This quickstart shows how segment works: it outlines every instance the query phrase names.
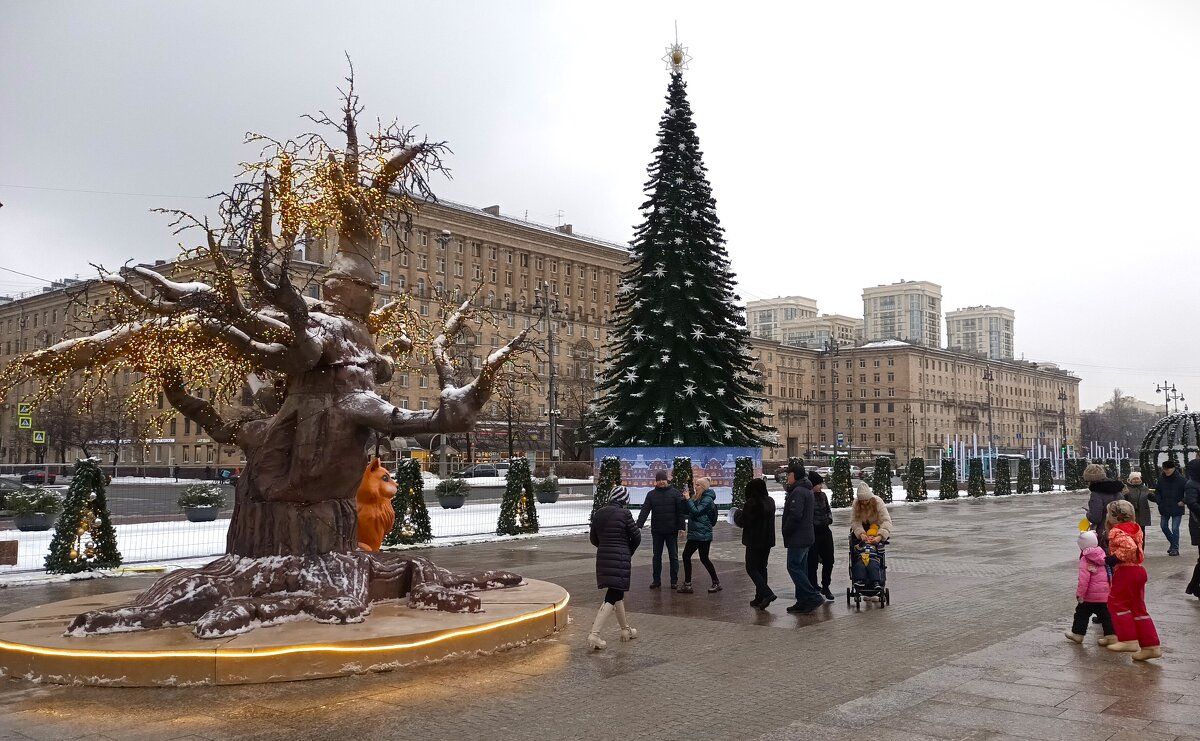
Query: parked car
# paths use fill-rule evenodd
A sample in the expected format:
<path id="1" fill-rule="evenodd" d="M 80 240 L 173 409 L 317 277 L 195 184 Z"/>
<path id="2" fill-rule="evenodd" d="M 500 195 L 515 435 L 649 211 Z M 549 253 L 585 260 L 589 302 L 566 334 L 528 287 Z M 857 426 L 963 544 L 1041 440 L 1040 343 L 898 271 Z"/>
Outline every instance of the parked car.
<path id="1" fill-rule="evenodd" d="M 508 463 L 489 463 L 485 464 L 477 464 L 453 474 L 453 478 L 495 478 L 505 476 L 510 466 Z"/>
<path id="2" fill-rule="evenodd" d="M 29 489 L 16 479 L 8 478 L 0 478 L 0 511 L 7 511 L 7 504 L 6 500 L 8 494 L 25 491 Z"/>
<path id="3" fill-rule="evenodd" d="M 54 484 L 56 479 L 56 474 L 39 469 L 35 469 L 26 472 L 20 476 L 20 482 L 24 484 L 37 484 L 41 485 L 50 484 Z"/>
<path id="4" fill-rule="evenodd" d="M 940 480 L 941 476 L 941 466 L 924 466 L 924 480 Z"/>
<path id="5" fill-rule="evenodd" d="M 874 467 L 867 467 L 862 469 L 861 470 L 861 478 L 868 479 L 873 477 L 874 471 Z"/>

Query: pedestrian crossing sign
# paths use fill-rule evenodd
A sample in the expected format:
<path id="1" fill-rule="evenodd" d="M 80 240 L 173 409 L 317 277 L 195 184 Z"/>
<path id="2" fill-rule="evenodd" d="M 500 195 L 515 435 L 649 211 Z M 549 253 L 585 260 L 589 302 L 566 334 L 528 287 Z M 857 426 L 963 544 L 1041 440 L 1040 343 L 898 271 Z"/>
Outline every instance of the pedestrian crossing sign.
<path id="1" fill-rule="evenodd" d="M 46 431 L 32 431 L 32 440 L 33 444 L 46 444 Z"/>
<path id="2" fill-rule="evenodd" d="M 18 429 L 32 429 L 32 418 L 29 416 L 18 416 Z"/>
<path id="3" fill-rule="evenodd" d="M 18 416 L 30 416 L 32 411 L 32 405 L 29 403 L 18 403 L 18 410 L 17 412 Z"/>

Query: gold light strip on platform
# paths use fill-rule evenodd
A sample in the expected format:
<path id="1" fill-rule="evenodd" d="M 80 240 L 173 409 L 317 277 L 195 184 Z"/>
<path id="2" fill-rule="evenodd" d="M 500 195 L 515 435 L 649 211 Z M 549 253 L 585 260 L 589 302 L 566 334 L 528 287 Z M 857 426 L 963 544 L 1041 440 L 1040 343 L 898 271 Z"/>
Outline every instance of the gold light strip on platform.
<path id="1" fill-rule="evenodd" d="M 255 650 L 223 650 L 216 648 L 209 650 L 121 651 L 79 650 L 38 647 L 0 641 L 0 650 L 39 655 L 75 658 L 147 659 L 170 658 L 264 658 L 297 653 L 370 653 L 417 648 L 464 636 L 474 635 L 535 619 L 564 610 L 569 602 L 569 595 L 560 602 L 536 612 L 482 625 L 454 630 L 414 642 L 367 646 L 345 646 L 318 644 L 292 646 Z"/>

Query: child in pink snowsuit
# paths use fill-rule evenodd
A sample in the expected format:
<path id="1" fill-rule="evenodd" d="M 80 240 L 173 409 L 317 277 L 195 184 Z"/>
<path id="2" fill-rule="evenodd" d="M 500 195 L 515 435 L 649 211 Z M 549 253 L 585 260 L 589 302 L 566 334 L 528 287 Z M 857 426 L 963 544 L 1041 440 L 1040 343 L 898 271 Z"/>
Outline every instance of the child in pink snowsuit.
<path id="1" fill-rule="evenodd" d="M 1080 533 L 1077 542 L 1081 552 L 1079 562 L 1077 588 L 1076 592 L 1077 600 L 1071 631 L 1065 634 L 1068 639 L 1077 643 L 1083 643 L 1089 620 L 1093 614 L 1098 617 L 1102 629 L 1102 637 L 1097 641 L 1101 645 L 1108 645 L 1117 641 L 1107 604 L 1110 594 L 1110 590 L 1105 560 L 1105 554 L 1098 544 L 1098 534 L 1090 530 Z"/>
<path id="2" fill-rule="evenodd" d="M 1134 652 L 1133 660 L 1161 659 L 1162 653 L 1159 637 L 1145 605 L 1144 592 L 1148 574 L 1143 566 L 1144 554 L 1141 527 L 1136 523 L 1133 505 L 1123 499 L 1108 503 L 1106 524 L 1109 528 L 1109 555 L 1106 560 L 1114 567 L 1108 605 L 1118 640 L 1107 645 L 1108 650 Z"/>

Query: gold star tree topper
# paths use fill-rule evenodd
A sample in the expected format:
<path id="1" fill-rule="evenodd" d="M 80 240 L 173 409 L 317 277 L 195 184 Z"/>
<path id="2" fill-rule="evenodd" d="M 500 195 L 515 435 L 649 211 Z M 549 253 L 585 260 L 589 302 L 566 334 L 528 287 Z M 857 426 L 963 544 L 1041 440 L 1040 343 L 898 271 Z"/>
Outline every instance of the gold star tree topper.
<path id="1" fill-rule="evenodd" d="M 688 48 L 679 43 L 676 28 L 676 42 L 666 48 L 666 53 L 662 59 L 666 64 L 668 69 L 674 72 L 678 72 L 688 68 L 688 63 L 693 59 L 688 53 Z"/>

